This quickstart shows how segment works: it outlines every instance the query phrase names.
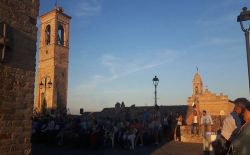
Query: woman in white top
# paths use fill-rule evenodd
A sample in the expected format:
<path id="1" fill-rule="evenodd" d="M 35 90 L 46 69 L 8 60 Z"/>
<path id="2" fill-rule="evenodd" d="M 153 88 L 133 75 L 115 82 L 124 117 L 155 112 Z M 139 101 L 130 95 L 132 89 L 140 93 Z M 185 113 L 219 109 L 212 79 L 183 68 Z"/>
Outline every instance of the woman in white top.
<path id="1" fill-rule="evenodd" d="M 192 137 L 195 133 L 198 137 L 199 133 L 199 129 L 198 118 L 197 112 L 195 109 L 193 112 L 192 125 L 191 131 Z"/>

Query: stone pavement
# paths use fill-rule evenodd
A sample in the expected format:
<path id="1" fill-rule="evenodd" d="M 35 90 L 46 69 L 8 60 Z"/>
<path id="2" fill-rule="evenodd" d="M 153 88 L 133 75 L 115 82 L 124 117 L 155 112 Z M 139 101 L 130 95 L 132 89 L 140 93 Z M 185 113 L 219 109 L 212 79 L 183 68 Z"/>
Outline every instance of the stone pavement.
<path id="1" fill-rule="evenodd" d="M 198 143 L 191 143 L 175 142 L 171 142 L 166 144 L 165 144 L 160 147 L 150 154 L 151 155 L 202 155 L 203 153 L 203 145 Z"/>
<path id="2" fill-rule="evenodd" d="M 202 155 L 203 153 L 202 148 L 202 144 L 192 143 L 171 142 L 157 146 L 152 145 L 143 147 L 138 147 L 137 146 L 135 150 L 126 150 L 119 148 L 114 148 L 93 150 L 71 147 L 59 147 L 49 146 L 41 144 L 33 144 L 32 147 L 32 154 L 35 155 L 87 155 Z"/>

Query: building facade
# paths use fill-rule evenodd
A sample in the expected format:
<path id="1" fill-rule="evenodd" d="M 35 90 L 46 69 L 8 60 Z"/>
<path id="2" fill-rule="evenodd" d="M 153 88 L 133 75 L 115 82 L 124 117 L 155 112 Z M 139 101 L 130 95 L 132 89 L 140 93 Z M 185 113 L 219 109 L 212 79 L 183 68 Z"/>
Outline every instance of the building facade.
<path id="1" fill-rule="evenodd" d="M 63 9 L 59 7 L 55 7 L 51 12 L 46 13 L 40 17 L 40 35 L 39 54 L 36 84 L 35 110 L 39 112 L 44 107 L 47 109 L 65 109 L 67 106 L 67 99 L 68 77 L 68 73 L 69 51 L 69 29 L 70 21 L 71 17 L 64 13 Z"/>
<path id="2" fill-rule="evenodd" d="M 193 93 L 191 97 L 188 97 L 187 103 L 188 105 L 188 110 L 186 118 L 186 122 L 189 126 L 192 122 L 191 115 L 193 110 L 196 109 L 198 112 L 198 116 L 200 117 L 202 116 L 200 116 L 203 110 L 206 110 L 208 114 L 212 115 L 213 116 L 224 116 L 229 114 L 233 110 L 234 106 L 234 104 L 229 101 L 228 96 L 227 96 L 222 93 L 221 93 L 218 95 L 214 93 L 213 93 L 206 88 L 204 91 L 203 86 L 203 84 L 202 79 L 200 75 L 197 70 L 197 74 L 196 72 L 193 79 Z"/>

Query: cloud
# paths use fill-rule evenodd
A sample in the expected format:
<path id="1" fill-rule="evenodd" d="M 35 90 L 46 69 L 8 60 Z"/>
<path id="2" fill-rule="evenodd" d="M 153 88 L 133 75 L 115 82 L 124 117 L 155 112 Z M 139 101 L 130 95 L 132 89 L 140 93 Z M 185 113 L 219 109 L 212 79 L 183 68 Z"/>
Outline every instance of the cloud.
<path id="1" fill-rule="evenodd" d="M 77 6 L 76 6 L 74 14 L 79 17 L 84 17 L 93 16 L 97 14 L 101 11 L 101 4 L 100 0 L 81 0 Z"/>
<path id="2" fill-rule="evenodd" d="M 143 52 L 134 53 L 133 57 L 127 57 L 117 56 L 113 54 L 109 53 L 103 54 L 99 59 L 100 64 L 99 64 L 102 69 L 103 67 L 103 73 L 102 75 L 98 74 L 100 73 L 94 74 L 89 79 L 91 80 L 85 80 L 73 90 L 71 92 L 76 95 L 79 94 L 79 95 L 84 93 L 91 94 L 97 91 L 97 86 L 99 86 L 103 84 L 111 82 L 120 78 L 132 75 L 142 71 L 150 69 L 172 62 L 177 59 L 178 52 L 173 50 L 165 49 L 161 49 L 159 50 L 152 50 L 148 52 Z"/>
<path id="3" fill-rule="evenodd" d="M 118 78 L 130 75 L 138 72 L 156 67 L 175 60 L 176 58 L 177 51 L 166 49 L 161 49 L 159 50 L 154 50 L 147 52 L 140 52 L 134 53 L 132 58 L 130 57 L 121 57 L 115 56 L 111 54 L 104 54 L 100 59 L 103 66 L 107 68 L 110 72 L 111 76 L 109 76 L 109 80 L 114 80 Z"/>
<path id="4" fill-rule="evenodd" d="M 116 60 L 120 60 L 113 63 L 113 66 L 106 66 L 111 68 L 109 69 L 112 70 L 113 70 L 113 76 L 112 80 L 133 74 L 146 70 L 157 67 L 166 63 L 174 61 L 176 59 L 176 55 L 175 51 L 171 50 L 151 50 L 153 51 L 142 53 L 137 54 L 139 55 L 134 54 L 134 58 L 116 58 Z"/>
<path id="5" fill-rule="evenodd" d="M 117 65 L 119 65 L 119 61 L 121 61 L 121 59 L 111 54 L 104 54 L 100 59 L 100 60 L 102 64 L 103 65 L 109 68 L 109 71 L 113 74 L 114 74 L 116 69 Z"/>
<path id="6" fill-rule="evenodd" d="M 203 17 L 199 19 L 195 22 L 196 24 L 205 27 L 203 26 L 211 28 L 211 26 L 214 26 L 221 27 L 221 25 L 226 23 L 228 22 L 232 22 L 232 20 L 234 21 L 236 20 L 236 16 L 234 16 L 238 14 L 234 13 L 227 13 L 229 14 L 220 15 L 212 16 L 213 18 L 212 17 L 211 19 L 211 15 L 207 16 L 203 16 Z"/>
<path id="7" fill-rule="evenodd" d="M 233 38 L 223 37 L 210 37 L 208 38 L 203 38 L 203 40 L 200 40 L 194 44 L 188 47 L 189 50 L 193 50 L 196 49 L 212 47 L 221 46 L 230 47 L 231 49 L 232 45 L 236 46 L 234 45 L 239 45 L 241 41 L 237 39 Z"/>
<path id="8" fill-rule="evenodd" d="M 121 55 L 112 53 L 106 53 L 100 56 L 98 60 L 99 64 L 96 64 L 96 66 L 102 68 L 102 72 L 95 72 L 92 76 L 88 78 L 90 80 L 83 80 L 78 86 L 74 88 L 70 88 L 69 93 L 69 102 L 74 103 L 71 107 L 76 109 L 80 106 L 84 104 L 84 107 L 86 107 L 91 111 L 100 110 L 105 107 L 110 106 L 113 102 L 117 101 L 117 97 L 121 97 L 121 94 L 125 94 L 131 92 L 131 90 L 122 90 L 126 92 L 117 92 L 117 90 L 113 91 L 113 89 L 106 88 L 112 82 L 121 78 L 132 76 L 138 73 L 158 67 L 165 64 L 175 62 L 175 61 L 179 55 L 180 51 L 178 51 L 167 49 L 157 49 L 144 52 L 146 51 L 140 52 L 136 51 L 130 56 L 126 55 L 125 57 Z M 102 90 L 105 89 L 105 91 Z"/>

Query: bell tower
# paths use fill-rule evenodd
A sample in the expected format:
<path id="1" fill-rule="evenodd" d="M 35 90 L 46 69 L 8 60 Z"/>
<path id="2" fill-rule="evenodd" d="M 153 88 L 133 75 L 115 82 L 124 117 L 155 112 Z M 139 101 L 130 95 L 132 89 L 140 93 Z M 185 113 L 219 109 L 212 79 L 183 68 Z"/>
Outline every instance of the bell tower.
<path id="1" fill-rule="evenodd" d="M 198 68 L 197 71 L 195 75 L 194 74 L 193 83 L 193 96 L 197 96 L 202 94 L 203 92 L 203 84 L 200 74 L 198 72 Z"/>
<path id="2" fill-rule="evenodd" d="M 65 109 L 67 106 L 67 97 L 68 79 L 69 45 L 69 26 L 71 17 L 64 13 L 63 9 L 60 7 L 56 7 L 51 11 L 46 13 L 40 17 L 40 32 L 39 53 L 37 75 L 36 82 L 35 110 L 40 111 L 44 107 L 55 110 L 58 109 Z"/>

